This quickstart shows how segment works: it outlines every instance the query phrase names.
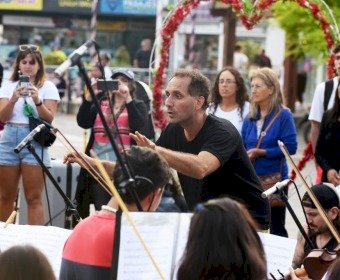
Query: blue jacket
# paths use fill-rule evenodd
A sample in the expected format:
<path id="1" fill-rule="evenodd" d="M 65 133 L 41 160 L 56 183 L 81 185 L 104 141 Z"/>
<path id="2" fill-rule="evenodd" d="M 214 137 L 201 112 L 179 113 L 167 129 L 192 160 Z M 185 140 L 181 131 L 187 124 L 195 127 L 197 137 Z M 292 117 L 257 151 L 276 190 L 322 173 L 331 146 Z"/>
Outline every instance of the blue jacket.
<path id="1" fill-rule="evenodd" d="M 278 140 L 282 141 L 291 155 L 295 154 L 297 149 L 297 135 L 295 125 L 292 114 L 288 108 L 281 108 L 281 112 L 263 138 L 260 149 L 266 149 L 266 156 L 256 158 L 254 165 L 257 175 L 261 176 L 273 173 L 279 171 L 281 166 L 281 160 L 283 160 L 282 165 L 282 179 L 288 179 L 288 169 L 285 157 L 279 147 L 277 142 Z M 256 147 L 258 138 L 257 135 L 257 128 L 256 123 L 258 119 L 250 119 L 248 116 L 244 121 L 242 129 L 242 137 L 244 145 L 247 151 Z M 277 111 L 273 110 L 270 114 L 266 116 L 262 129 L 262 131 L 266 129 L 272 118 L 276 115 Z"/>

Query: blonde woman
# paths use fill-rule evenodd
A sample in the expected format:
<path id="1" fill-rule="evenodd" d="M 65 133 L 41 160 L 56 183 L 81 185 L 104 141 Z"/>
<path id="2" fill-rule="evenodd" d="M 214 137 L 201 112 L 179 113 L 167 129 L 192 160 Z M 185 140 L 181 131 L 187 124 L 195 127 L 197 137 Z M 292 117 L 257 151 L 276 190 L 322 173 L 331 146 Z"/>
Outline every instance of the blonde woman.
<path id="1" fill-rule="evenodd" d="M 276 173 L 280 174 L 281 180 L 288 179 L 288 167 L 284 156 L 277 144 L 278 140 L 282 141 L 287 148 L 290 154 L 295 154 L 297 147 L 297 139 L 296 130 L 292 114 L 289 109 L 284 107 L 282 103 L 282 96 L 279 81 L 275 72 L 269 68 L 260 68 L 250 72 L 251 88 L 251 103 L 249 115 L 244 121 L 242 129 L 242 138 L 249 157 L 255 168 L 256 173 L 260 177 Z M 288 236 L 285 226 L 285 205 L 275 207 L 271 206 L 271 222 L 270 233 L 283 236 Z M 258 139 L 262 137 L 260 147 L 258 144 Z"/>

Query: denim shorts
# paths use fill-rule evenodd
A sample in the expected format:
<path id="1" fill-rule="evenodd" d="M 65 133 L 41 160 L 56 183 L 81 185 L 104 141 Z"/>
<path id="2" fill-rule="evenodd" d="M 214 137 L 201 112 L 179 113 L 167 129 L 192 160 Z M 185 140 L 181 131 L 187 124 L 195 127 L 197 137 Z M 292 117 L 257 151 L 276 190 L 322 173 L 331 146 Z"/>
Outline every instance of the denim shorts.
<path id="1" fill-rule="evenodd" d="M 19 143 L 31 132 L 28 125 L 6 123 L 4 129 L 0 138 L 0 165 L 7 166 L 17 166 L 21 164 L 35 165 L 39 165 L 38 161 L 35 158 L 31 152 L 25 146 L 18 154 L 13 151 Z M 47 167 L 51 167 L 51 163 L 49 154 L 47 148 L 42 146 L 33 140 L 31 143 L 36 153 L 46 166 Z"/>

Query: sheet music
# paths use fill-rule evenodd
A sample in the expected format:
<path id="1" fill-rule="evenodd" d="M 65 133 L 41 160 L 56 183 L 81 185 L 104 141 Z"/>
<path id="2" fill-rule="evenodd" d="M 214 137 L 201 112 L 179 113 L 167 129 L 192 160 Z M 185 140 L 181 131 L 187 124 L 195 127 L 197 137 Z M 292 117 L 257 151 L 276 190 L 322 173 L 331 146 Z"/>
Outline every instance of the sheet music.
<path id="1" fill-rule="evenodd" d="M 173 270 L 173 258 L 175 250 L 178 231 L 179 221 L 181 214 L 177 213 L 130 213 L 135 221 L 138 230 L 141 234 L 143 239 L 160 269 L 165 279 L 171 279 L 171 273 Z M 117 279 L 137 279 L 158 280 L 160 276 L 133 230 L 124 214 L 122 217 L 121 237 L 118 267 L 118 272 Z"/>
<path id="2" fill-rule="evenodd" d="M 176 242 L 177 246 L 174 253 L 173 265 L 174 269 L 173 270 L 173 274 L 171 275 L 171 279 L 176 279 L 178 268 L 186 246 L 188 237 L 189 229 L 191 218 L 193 214 L 191 213 L 182 213 L 181 215 L 180 213 L 179 226 L 178 233 Z"/>
<path id="3" fill-rule="evenodd" d="M 66 240 L 72 231 L 65 229 L 57 227 L 49 226 L 42 226 L 20 225 L 9 224 L 5 229 L 4 227 L 4 223 L 0 221 L 0 252 L 4 251 L 9 248 L 16 245 L 31 245 L 37 248 L 43 252 L 48 259 L 52 267 L 57 279 L 58 279 L 59 275 L 60 268 L 62 255 L 62 251 Z"/>
<path id="4" fill-rule="evenodd" d="M 285 275 L 289 272 L 289 268 L 291 265 L 294 253 L 297 240 L 259 232 L 259 235 L 263 244 L 266 256 L 268 276 L 269 279 L 272 279 L 269 273 L 272 273 L 277 279 L 281 276 L 277 270 L 278 270 Z"/>

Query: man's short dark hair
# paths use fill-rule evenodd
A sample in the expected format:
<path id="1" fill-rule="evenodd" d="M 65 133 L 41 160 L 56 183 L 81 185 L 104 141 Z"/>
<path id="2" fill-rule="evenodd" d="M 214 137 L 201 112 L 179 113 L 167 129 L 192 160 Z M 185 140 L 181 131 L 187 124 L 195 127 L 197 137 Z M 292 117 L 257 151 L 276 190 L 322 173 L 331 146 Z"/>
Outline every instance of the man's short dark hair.
<path id="1" fill-rule="evenodd" d="M 135 188 L 138 198 L 142 200 L 148 195 L 159 188 L 163 188 L 170 179 L 170 169 L 168 164 L 164 158 L 156 153 L 154 150 L 144 147 L 132 146 L 131 149 L 126 152 L 126 157 L 123 157 L 124 164 L 128 166 L 132 175 L 135 179 Z M 117 162 L 113 175 L 114 179 L 114 183 L 118 190 L 124 202 L 129 204 L 135 202 L 134 198 L 126 188 L 127 177 L 123 172 L 121 165 Z"/>
<path id="2" fill-rule="evenodd" d="M 337 44 L 333 50 L 334 55 L 335 54 L 339 52 L 340 52 L 340 44 L 338 44 L 338 46 Z"/>
<path id="3" fill-rule="evenodd" d="M 208 106 L 208 100 L 207 102 L 210 92 L 210 82 L 208 78 L 202 74 L 199 70 L 195 69 L 184 69 L 182 68 L 175 71 L 171 79 L 175 77 L 179 77 L 182 78 L 186 77 L 191 79 L 190 83 L 188 86 L 188 91 L 191 96 L 202 96 L 205 98 L 205 102 L 201 108 L 205 110 Z"/>

